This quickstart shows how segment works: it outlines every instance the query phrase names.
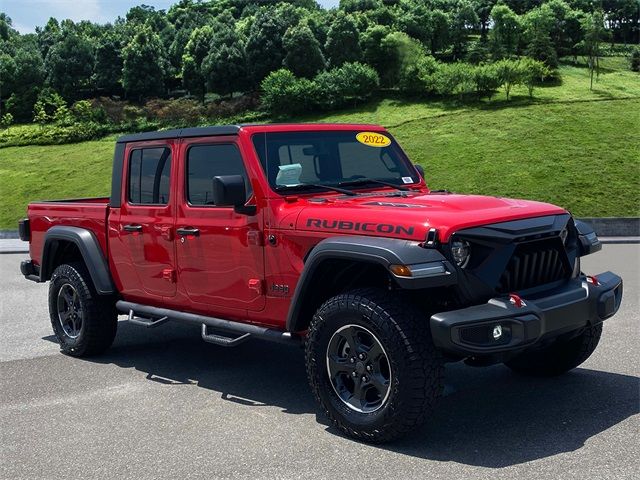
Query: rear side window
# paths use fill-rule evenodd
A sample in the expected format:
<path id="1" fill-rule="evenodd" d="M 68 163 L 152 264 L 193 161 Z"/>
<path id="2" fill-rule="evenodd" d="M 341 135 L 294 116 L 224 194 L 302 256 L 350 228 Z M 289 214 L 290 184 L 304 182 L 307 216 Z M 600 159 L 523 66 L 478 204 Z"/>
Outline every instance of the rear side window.
<path id="1" fill-rule="evenodd" d="M 128 199 L 130 203 L 137 204 L 148 204 L 165 205 L 169 202 L 171 158 L 171 149 L 164 147 L 159 148 L 150 148 L 133 150 L 130 155 Z"/>
<path id="2" fill-rule="evenodd" d="M 217 144 L 215 145 L 195 145 L 189 148 L 187 156 L 187 198 L 189 203 L 193 205 L 215 205 L 213 199 L 213 180 L 214 176 L 241 175 L 244 179 L 248 197 L 251 193 L 251 187 L 244 166 L 241 154 L 236 144 Z"/>

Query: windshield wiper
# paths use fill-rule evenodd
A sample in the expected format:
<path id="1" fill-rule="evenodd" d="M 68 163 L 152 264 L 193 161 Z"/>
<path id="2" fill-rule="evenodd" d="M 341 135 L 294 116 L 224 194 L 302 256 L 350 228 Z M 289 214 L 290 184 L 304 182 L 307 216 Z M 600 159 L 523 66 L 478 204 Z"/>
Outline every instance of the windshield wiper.
<path id="1" fill-rule="evenodd" d="M 356 179 L 343 181 L 337 184 L 340 186 L 353 186 L 371 183 L 378 184 L 391 187 L 401 191 L 408 191 L 409 188 L 402 186 L 394 184 L 393 183 L 380 180 L 368 178 L 360 178 Z"/>
<path id="2" fill-rule="evenodd" d="M 358 194 L 351 190 L 340 188 L 336 186 L 322 184 L 318 184 L 304 183 L 306 184 L 292 185 L 283 185 L 275 187 L 275 191 L 282 192 L 280 191 L 297 190 L 305 190 L 311 188 L 322 188 L 331 190 L 351 196 L 354 196 Z"/>

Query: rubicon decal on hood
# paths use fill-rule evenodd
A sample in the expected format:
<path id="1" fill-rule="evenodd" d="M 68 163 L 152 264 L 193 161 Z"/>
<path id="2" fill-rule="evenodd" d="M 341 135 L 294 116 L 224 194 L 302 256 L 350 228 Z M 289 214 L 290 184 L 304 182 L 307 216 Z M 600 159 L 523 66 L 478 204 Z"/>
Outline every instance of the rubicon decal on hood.
<path id="1" fill-rule="evenodd" d="M 357 231 L 375 233 L 408 235 L 412 235 L 415 227 L 411 226 L 396 225 L 383 223 L 363 222 L 342 221 L 334 220 L 327 220 L 312 218 L 308 218 L 305 226 L 312 228 L 325 229 L 332 229 L 346 231 Z"/>

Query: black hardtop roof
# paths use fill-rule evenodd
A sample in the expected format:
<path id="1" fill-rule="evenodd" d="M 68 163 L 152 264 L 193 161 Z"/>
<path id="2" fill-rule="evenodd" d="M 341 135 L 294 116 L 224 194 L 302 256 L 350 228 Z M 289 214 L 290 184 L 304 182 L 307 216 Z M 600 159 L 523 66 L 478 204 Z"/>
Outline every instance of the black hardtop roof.
<path id="1" fill-rule="evenodd" d="M 137 142 L 181 138 L 186 138 L 210 136 L 237 135 L 242 127 L 261 126 L 280 126 L 278 125 L 288 126 L 293 124 L 287 123 L 269 123 L 265 124 L 251 123 L 245 124 L 196 127 L 158 131 L 145 132 L 125 135 L 118 138 L 117 143 Z M 366 124 L 348 123 L 348 125 L 359 126 L 371 126 L 371 124 Z M 327 125 L 324 123 L 316 123 L 314 124 L 302 124 L 305 125 Z"/>
<path id="2" fill-rule="evenodd" d="M 159 131 L 145 132 L 134 134 L 125 135 L 118 138 L 117 143 L 135 142 L 179 138 L 185 138 L 205 136 L 210 136 L 233 135 L 238 134 L 241 127 L 238 125 L 226 125 L 222 126 L 217 126 L 195 127 Z"/>

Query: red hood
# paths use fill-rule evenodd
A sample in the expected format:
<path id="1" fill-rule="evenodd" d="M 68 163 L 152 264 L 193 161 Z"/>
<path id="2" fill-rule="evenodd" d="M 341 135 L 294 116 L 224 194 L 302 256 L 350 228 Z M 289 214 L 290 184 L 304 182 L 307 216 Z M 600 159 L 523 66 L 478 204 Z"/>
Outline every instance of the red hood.
<path id="1" fill-rule="evenodd" d="M 430 228 L 438 228 L 440 241 L 446 242 L 451 234 L 460 229 L 486 224 L 540 216 L 567 213 L 564 209 L 542 202 L 472 195 L 415 193 L 408 193 L 405 197 L 392 195 L 386 193 L 366 194 L 356 197 L 327 197 L 323 200 L 316 199 L 310 202 L 306 202 L 297 219 L 296 226 L 298 230 L 330 232 L 340 234 L 352 234 L 401 238 L 422 241 Z"/>

